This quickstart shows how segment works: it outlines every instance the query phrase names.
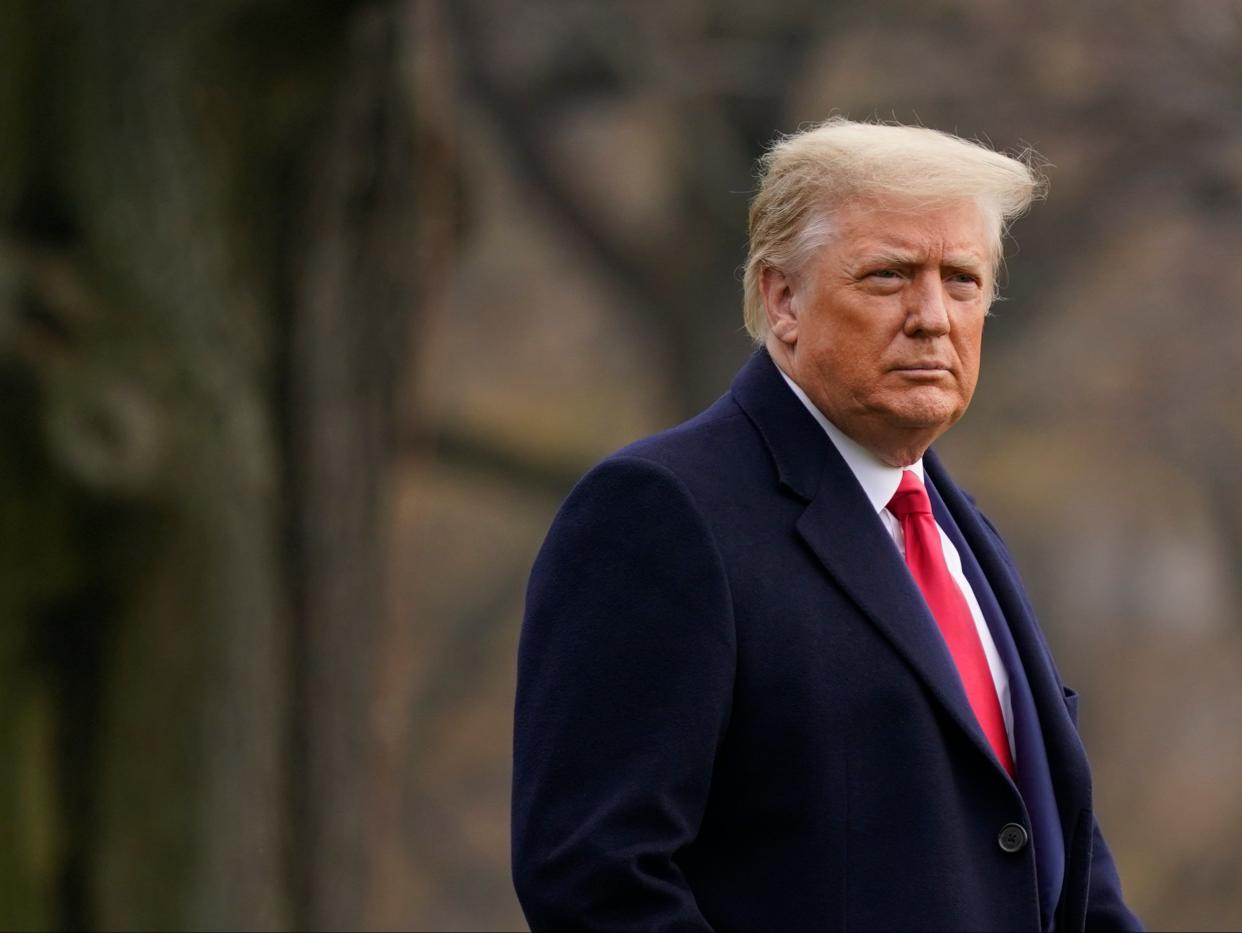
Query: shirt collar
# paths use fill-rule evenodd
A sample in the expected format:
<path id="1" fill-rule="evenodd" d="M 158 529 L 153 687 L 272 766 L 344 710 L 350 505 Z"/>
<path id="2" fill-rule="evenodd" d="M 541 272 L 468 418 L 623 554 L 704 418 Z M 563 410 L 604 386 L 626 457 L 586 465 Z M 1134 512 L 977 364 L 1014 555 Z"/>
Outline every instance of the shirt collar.
<path id="1" fill-rule="evenodd" d="M 922 458 L 906 468 L 895 468 L 884 463 L 868 450 L 849 437 L 827 418 L 812 402 L 803 390 L 778 366 L 778 371 L 793 392 L 824 430 L 855 476 L 877 514 L 885 509 L 900 485 L 902 474 L 905 470 L 913 471 L 919 478 L 920 482 L 924 481 L 924 471 Z"/>

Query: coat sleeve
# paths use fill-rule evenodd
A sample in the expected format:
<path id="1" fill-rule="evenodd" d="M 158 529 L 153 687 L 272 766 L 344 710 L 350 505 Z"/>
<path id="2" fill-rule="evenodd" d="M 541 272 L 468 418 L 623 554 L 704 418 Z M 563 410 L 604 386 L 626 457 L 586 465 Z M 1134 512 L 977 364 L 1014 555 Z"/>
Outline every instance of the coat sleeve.
<path id="1" fill-rule="evenodd" d="M 736 654 L 731 601 L 722 561 L 704 521 L 685 486 L 665 467 L 638 457 L 616 457 L 601 464 L 577 485 L 556 518 L 532 570 L 519 649 L 514 744 L 512 863 L 515 887 L 531 929 L 710 930 L 679 865 L 678 852 L 695 839 L 707 801 L 716 752 L 729 715 Z"/>

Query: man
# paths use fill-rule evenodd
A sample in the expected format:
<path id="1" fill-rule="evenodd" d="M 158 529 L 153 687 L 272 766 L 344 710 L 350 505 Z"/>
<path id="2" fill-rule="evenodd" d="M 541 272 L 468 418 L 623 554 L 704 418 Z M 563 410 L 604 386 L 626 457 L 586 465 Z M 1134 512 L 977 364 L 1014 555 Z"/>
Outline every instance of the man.
<path id="1" fill-rule="evenodd" d="M 519 658 L 513 809 L 513 863 L 516 888 L 532 929 L 961 930 L 1142 929 L 1122 900 L 1116 869 L 1094 819 L 1088 763 L 1075 729 L 1076 695 L 1062 684 L 1003 542 L 928 447 L 964 413 L 975 389 L 984 321 L 994 290 L 1005 224 L 1028 207 L 1041 182 L 1025 163 L 934 130 L 833 121 L 783 140 L 768 154 L 751 212 L 745 298 L 747 326 L 761 345 L 724 397 L 692 421 L 612 455 L 579 482 L 558 515 L 532 572 Z"/>

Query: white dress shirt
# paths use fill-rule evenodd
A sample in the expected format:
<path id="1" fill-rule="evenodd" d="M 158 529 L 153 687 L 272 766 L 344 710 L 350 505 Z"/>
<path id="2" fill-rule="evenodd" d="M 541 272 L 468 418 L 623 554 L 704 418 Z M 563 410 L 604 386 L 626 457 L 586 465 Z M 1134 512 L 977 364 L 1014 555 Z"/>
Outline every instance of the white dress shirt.
<path id="1" fill-rule="evenodd" d="M 794 393 L 821 426 L 852 471 L 867 497 L 904 559 L 905 553 L 904 534 L 899 520 L 888 510 L 887 505 L 899 487 L 903 471 L 911 470 L 924 482 L 924 470 L 922 460 L 904 468 L 889 467 L 865 448 L 846 435 L 823 415 L 800 387 L 781 370 L 781 375 Z M 963 573 L 960 555 L 937 521 L 944 556 L 950 574 L 965 598 L 976 626 L 997 693 L 1012 754 L 1016 760 L 1013 736 L 1013 716 L 1008 677 L 973 590 Z"/>

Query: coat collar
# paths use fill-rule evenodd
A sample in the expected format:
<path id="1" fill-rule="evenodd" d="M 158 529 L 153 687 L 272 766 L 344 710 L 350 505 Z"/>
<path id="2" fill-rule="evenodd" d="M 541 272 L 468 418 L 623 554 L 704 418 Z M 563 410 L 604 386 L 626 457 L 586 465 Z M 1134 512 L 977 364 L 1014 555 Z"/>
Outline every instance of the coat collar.
<path id="1" fill-rule="evenodd" d="M 805 501 L 813 500 L 818 490 L 826 459 L 832 450 L 831 442 L 809 412 L 801 405 L 785 383 L 766 349 L 760 348 L 754 352 L 735 378 L 731 387 L 733 396 L 764 439 L 775 465 L 780 483 Z"/>

